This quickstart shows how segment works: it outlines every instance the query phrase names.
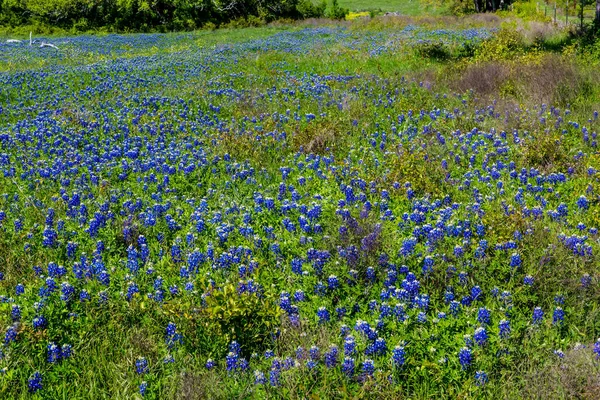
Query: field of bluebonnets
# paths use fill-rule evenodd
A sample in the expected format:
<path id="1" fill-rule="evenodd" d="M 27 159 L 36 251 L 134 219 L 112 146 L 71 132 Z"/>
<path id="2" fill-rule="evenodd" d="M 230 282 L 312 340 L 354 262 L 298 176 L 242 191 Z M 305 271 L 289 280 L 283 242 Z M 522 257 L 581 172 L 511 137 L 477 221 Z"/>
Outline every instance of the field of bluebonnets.
<path id="1" fill-rule="evenodd" d="M 0 341 L 0 391 L 3 398 L 406 398 L 596 398 L 600 392 L 599 192 L 598 91 L 593 58 L 558 31 L 543 25 L 505 26 L 495 19 L 419 21 L 385 19 L 349 24 L 310 24 L 175 34 L 80 36 L 0 44 Z M 46 40 L 59 48 L 38 47 Z"/>

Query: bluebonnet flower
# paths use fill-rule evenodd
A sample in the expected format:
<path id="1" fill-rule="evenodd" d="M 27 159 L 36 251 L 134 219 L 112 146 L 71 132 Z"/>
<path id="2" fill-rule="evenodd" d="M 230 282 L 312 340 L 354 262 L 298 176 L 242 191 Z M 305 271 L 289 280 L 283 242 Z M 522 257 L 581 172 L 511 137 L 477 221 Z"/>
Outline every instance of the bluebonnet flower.
<path id="1" fill-rule="evenodd" d="M 349 335 L 345 337 L 344 346 L 344 354 L 347 356 L 353 355 L 355 353 L 356 349 L 356 344 L 353 336 Z"/>
<path id="2" fill-rule="evenodd" d="M 533 318 L 532 316 L 533 324 L 539 324 L 543 321 L 544 315 L 544 313 L 541 307 L 535 307 L 533 313 Z"/>
<path id="3" fill-rule="evenodd" d="M 487 344 L 488 337 L 486 329 L 484 327 L 480 327 L 475 330 L 475 332 L 473 336 L 476 344 L 480 346 L 485 346 L 486 342 Z"/>
<path id="4" fill-rule="evenodd" d="M 376 277 L 375 271 L 373 267 L 368 267 L 366 271 L 366 276 L 368 281 L 373 282 L 375 281 Z"/>
<path id="5" fill-rule="evenodd" d="M 471 335 L 467 334 L 463 336 L 463 338 L 465 342 L 465 346 L 471 348 L 473 345 L 473 339 Z"/>
<path id="6" fill-rule="evenodd" d="M 128 285 L 127 290 L 126 297 L 128 301 L 131 301 L 136 294 L 139 293 L 139 289 L 136 283 L 134 282 L 129 282 Z"/>
<path id="7" fill-rule="evenodd" d="M 140 384 L 139 388 L 139 392 L 142 397 L 144 397 L 146 393 L 148 384 L 146 381 L 144 381 Z"/>
<path id="8" fill-rule="evenodd" d="M 591 285 L 592 281 L 592 277 L 588 274 L 587 273 L 583 275 L 580 281 L 581 283 L 582 288 L 587 288 Z"/>
<path id="9" fill-rule="evenodd" d="M 461 271 L 458 276 L 459 280 L 459 283 L 464 286 L 465 285 L 467 284 L 468 275 L 465 271 Z"/>
<path id="10" fill-rule="evenodd" d="M 210 370 L 215 367 L 215 363 L 212 359 L 208 359 L 205 364 L 205 366 L 207 370 Z"/>
<path id="11" fill-rule="evenodd" d="M 558 294 L 554 296 L 554 302 L 559 305 L 563 305 L 564 303 L 564 296 Z"/>
<path id="12" fill-rule="evenodd" d="M 16 329 L 14 326 L 10 326 L 7 330 L 5 334 L 4 343 L 7 345 L 11 343 L 12 342 L 16 341 L 17 337 L 18 334 Z"/>
<path id="13" fill-rule="evenodd" d="M 104 291 L 100 291 L 98 294 L 99 296 L 98 303 L 101 304 L 105 304 L 108 302 L 109 296 L 108 292 L 105 289 Z"/>
<path id="14" fill-rule="evenodd" d="M 301 346 L 298 346 L 295 352 L 296 358 L 299 360 L 303 360 L 305 357 L 306 359 L 306 353 L 305 349 Z"/>
<path id="15" fill-rule="evenodd" d="M 404 365 L 405 361 L 405 351 L 404 347 L 398 345 L 393 349 L 392 354 L 392 362 L 395 367 L 401 367 Z"/>
<path id="16" fill-rule="evenodd" d="M 86 291 L 88 290 L 83 289 L 80 293 L 79 298 L 81 302 L 88 301 L 91 299 L 90 294 Z"/>
<path id="17" fill-rule="evenodd" d="M 66 358 L 70 358 L 72 355 L 72 346 L 69 344 L 63 344 L 61 348 L 61 358 L 66 359 Z"/>
<path id="18" fill-rule="evenodd" d="M 594 343 L 593 352 L 596 355 L 596 359 L 600 359 L 600 338 Z"/>
<path id="19" fill-rule="evenodd" d="M 583 195 L 582 195 L 578 198 L 577 202 L 577 206 L 581 209 L 586 211 L 589 207 L 589 202 L 585 196 Z"/>
<path id="20" fill-rule="evenodd" d="M 499 334 L 500 338 L 504 339 L 509 337 L 511 332 L 510 322 L 507 320 L 501 320 L 499 323 Z"/>
<path id="21" fill-rule="evenodd" d="M 534 283 L 534 278 L 530 275 L 526 275 L 524 279 L 524 284 L 528 286 L 532 286 Z"/>
<path id="22" fill-rule="evenodd" d="M 412 237 L 411 238 L 405 239 L 403 240 L 400 251 L 400 254 L 405 257 L 411 254 L 414 250 L 416 246 L 417 242 L 416 238 Z"/>
<path id="23" fill-rule="evenodd" d="M 177 328 L 175 324 L 171 322 L 168 323 L 166 330 L 166 342 L 167 346 L 171 349 L 172 348 L 178 343 L 182 343 L 183 339 L 182 335 L 178 333 L 177 332 Z"/>
<path id="24" fill-rule="evenodd" d="M 328 279 L 328 287 L 330 290 L 334 290 L 335 289 L 339 286 L 339 282 L 338 278 L 334 275 L 330 275 Z"/>
<path id="25" fill-rule="evenodd" d="M 61 357 L 61 348 L 54 343 L 52 342 L 47 345 L 48 354 L 47 357 L 47 361 L 50 363 L 55 363 L 59 361 Z"/>
<path id="26" fill-rule="evenodd" d="M 464 250 L 462 246 L 458 245 L 454 247 L 454 254 L 457 258 L 461 258 L 464 254 Z"/>
<path id="27" fill-rule="evenodd" d="M 554 350 L 553 352 L 558 358 L 563 359 L 565 356 L 564 352 L 561 350 Z"/>
<path id="28" fill-rule="evenodd" d="M 148 363 L 146 359 L 146 358 L 139 356 L 136 360 L 135 364 L 136 368 L 136 373 L 142 375 L 140 374 L 144 374 L 148 372 Z"/>
<path id="29" fill-rule="evenodd" d="M 522 262 L 521 256 L 517 253 L 513 253 L 511 256 L 510 263 L 510 267 L 517 268 L 521 266 Z"/>
<path id="30" fill-rule="evenodd" d="M 235 353 L 233 354 L 237 354 L 241 351 L 241 347 L 240 344 L 236 341 L 232 341 L 229 345 L 229 351 Z"/>
<path id="31" fill-rule="evenodd" d="M 483 290 L 478 286 L 474 286 L 471 290 L 471 297 L 473 300 L 474 301 L 480 300 L 483 295 Z"/>
<path id="32" fill-rule="evenodd" d="M 328 310 L 324 307 L 319 307 L 318 312 L 317 310 L 317 315 L 319 319 L 319 323 L 321 323 L 321 324 L 329 321 L 330 319 L 330 315 Z"/>
<path id="33" fill-rule="evenodd" d="M 230 351 L 226 357 L 226 369 L 228 372 L 232 372 L 236 370 L 238 366 L 238 363 L 239 359 L 238 354 Z"/>
<path id="34" fill-rule="evenodd" d="M 48 293 L 50 293 L 54 292 L 57 288 L 56 282 L 52 277 L 48 277 L 45 281 L 45 283 Z"/>
<path id="35" fill-rule="evenodd" d="M 21 310 L 19 306 L 15 304 L 13 304 L 11 310 L 11 317 L 13 321 L 13 322 L 20 321 L 21 317 Z"/>
<path id="36" fill-rule="evenodd" d="M 378 337 L 373 344 L 374 348 L 374 353 L 378 355 L 385 355 L 387 352 L 387 346 L 386 342 L 384 338 Z"/>
<path id="37" fill-rule="evenodd" d="M 456 300 L 452 300 L 450 303 L 450 311 L 453 316 L 457 316 L 460 311 L 461 304 L 457 301 Z"/>
<path id="38" fill-rule="evenodd" d="M 477 318 L 478 322 L 483 325 L 487 325 L 489 324 L 491 319 L 491 315 L 490 311 L 486 308 L 482 307 L 483 308 L 479 308 Z"/>
<path id="39" fill-rule="evenodd" d="M 318 347 L 313 345 L 309 350 L 309 355 L 311 359 L 311 360 L 315 361 L 319 360 L 320 356 Z"/>
<path id="40" fill-rule="evenodd" d="M 24 285 L 19 283 L 15 287 L 15 293 L 18 297 L 19 296 L 24 293 L 25 289 Z"/>
<path id="41" fill-rule="evenodd" d="M 28 380 L 28 389 L 30 393 L 34 393 L 37 392 L 43 388 L 42 380 L 42 376 L 40 372 L 37 371 L 32 374 Z"/>
<path id="42" fill-rule="evenodd" d="M 170 354 L 164 357 L 166 358 L 163 359 L 163 363 L 167 364 L 176 362 L 175 361 L 174 356 Z"/>
<path id="43" fill-rule="evenodd" d="M 488 374 L 483 371 L 477 371 L 475 374 L 475 382 L 476 386 L 484 386 L 488 381 Z"/>
<path id="44" fill-rule="evenodd" d="M 553 324 L 558 325 L 562 325 L 564 321 L 565 314 L 563 309 L 560 307 L 556 307 L 553 313 Z"/>
<path id="45" fill-rule="evenodd" d="M 463 370 L 464 369 L 465 370 L 469 368 L 471 364 L 472 360 L 472 353 L 470 349 L 466 347 L 463 347 L 459 352 L 458 354 L 459 362 Z"/>
<path id="46" fill-rule="evenodd" d="M 104 270 L 100 272 L 98 276 L 98 280 L 101 284 L 105 286 L 109 286 L 110 284 L 110 276 L 107 271 Z"/>
<path id="47" fill-rule="evenodd" d="M 257 385 L 262 385 L 266 384 L 267 380 L 263 372 L 257 370 L 255 371 L 254 372 L 254 384 Z"/>
<path id="48" fill-rule="evenodd" d="M 43 329 L 45 329 L 47 326 L 47 321 L 44 316 L 38 316 L 34 318 L 32 322 L 34 329 L 38 330 Z"/>
<path id="49" fill-rule="evenodd" d="M 363 362 L 362 371 L 362 372 L 369 376 L 372 376 L 375 370 L 375 366 L 373 360 L 369 359 L 367 359 Z"/>
<path id="50" fill-rule="evenodd" d="M 327 368 L 333 368 L 336 366 L 338 358 L 338 347 L 334 345 L 331 345 L 329 349 L 325 354 L 324 359 L 325 357 L 325 364 Z"/>
<path id="51" fill-rule="evenodd" d="M 67 244 L 67 257 L 70 258 L 74 258 L 77 250 L 78 244 L 70 241 Z"/>
<path id="52" fill-rule="evenodd" d="M 346 376 L 351 377 L 354 375 L 355 367 L 355 360 L 351 357 L 345 357 L 342 364 L 342 371 Z"/>
<path id="53" fill-rule="evenodd" d="M 63 282 L 60 286 L 61 293 L 60 298 L 62 301 L 67 302 L 73 299 L 73 295 L 75 294 L 75 288 L 68 282 Z"/>

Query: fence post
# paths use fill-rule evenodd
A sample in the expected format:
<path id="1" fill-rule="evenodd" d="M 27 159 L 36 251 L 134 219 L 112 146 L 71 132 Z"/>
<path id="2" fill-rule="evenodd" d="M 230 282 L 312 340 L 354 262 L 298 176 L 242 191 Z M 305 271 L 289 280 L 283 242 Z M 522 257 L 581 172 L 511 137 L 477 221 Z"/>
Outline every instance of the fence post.
<path id="1" fill-rule="evenodd" d="M 556 25 L 557 19 L 557 4 L 556 0 L 555 0 L 554 11 L 554 22 Z"/>
<path id="2" fill-rule="evenodd" d="M 565 15 L 566 21 L 566 25 L 568 25 L 568 20 L 569 4 L 569 0 L 566 1 Z"/>

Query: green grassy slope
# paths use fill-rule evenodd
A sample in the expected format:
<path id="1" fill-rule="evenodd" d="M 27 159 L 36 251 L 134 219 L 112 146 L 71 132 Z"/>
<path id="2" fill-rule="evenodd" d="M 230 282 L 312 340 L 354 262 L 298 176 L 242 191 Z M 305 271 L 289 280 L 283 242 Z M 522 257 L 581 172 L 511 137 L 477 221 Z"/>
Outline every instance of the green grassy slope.
<path id="1" fill-rule="evenodd" d="M 439 12 L 439 10 L 433 10 L 422 1 L 420 0 L 340 0 L 340 5 L 349 9 L 352 11 L 356 11 L 376 9 L 380 9 L 385 12 L 398 12 L 404 15 L 421 15 L 426 13 L 430 14 Z"/>

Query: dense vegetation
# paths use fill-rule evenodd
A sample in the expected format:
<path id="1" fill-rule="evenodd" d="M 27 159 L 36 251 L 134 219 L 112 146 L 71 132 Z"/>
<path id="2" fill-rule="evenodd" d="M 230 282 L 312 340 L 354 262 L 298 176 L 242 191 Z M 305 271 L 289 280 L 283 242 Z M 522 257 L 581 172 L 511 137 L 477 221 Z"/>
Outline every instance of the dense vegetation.
<path id="1" fill-rule="evenodd" d="M 83 31 L 95 29 L 126 31 L 138 31 L 161 30 L 165 31 L 193 29 L 208 25 L 213 26 L 235 20 L 245 20 L 248 25 L 285 18 L 294 19 L 320 17 L 325 16 L 326 2 L 317 4 L 310 0 L 0 0 L 0 25 L 16 26 L 36 24 Z M 332 4 L 331 10 L 334 17 L 336 9 Z"/>
<path id="2" fill-rule="evenodd" d="M 238 398 L 599 398 L 600 390 L 600 155 L 597 135 L 600 128 L 600 46 L 592 34 L 585 41 L 554 25 L 493 15 L 476 15 L 460 19 L 383 17 L 339 23 L 327 22 L 183 33 L 59 37 L 0 42 L 0 399 Z"/>

